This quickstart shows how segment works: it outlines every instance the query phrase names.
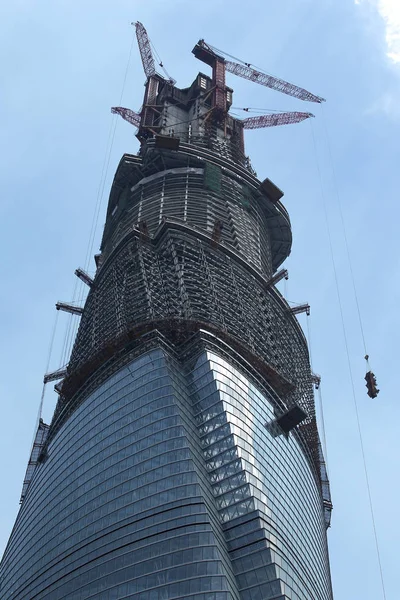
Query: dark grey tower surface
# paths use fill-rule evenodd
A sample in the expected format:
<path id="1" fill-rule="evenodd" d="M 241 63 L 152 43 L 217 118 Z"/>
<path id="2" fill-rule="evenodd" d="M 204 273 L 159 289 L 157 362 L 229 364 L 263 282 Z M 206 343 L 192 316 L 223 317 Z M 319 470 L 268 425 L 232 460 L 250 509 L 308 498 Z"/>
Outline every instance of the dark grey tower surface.
<path id="1" fill-rule="evenodd" d="M 111 189 L 102 244 L 69 365 L 58 388 L 60 396 L 50 427 L 40 423 L 21 507 L 1 564 L 0 596 L 2 600 L 75 600 L 98 599 L 175 600 L 332 600 L 326 532 L 331 508 L 328 483 L 316 425 L 312 376 L 305 337 L 294 313 L 276 288 L 277 271 L 291 250 L 291 229 L 288 215 L 280 200 L 283 194 L 270 180 L 259 181 L 244 154 L 242 124 L 228 114 L 233 92 L 218 78 L 218 64 L 212 78 L 200 73 L 190 88 L 180 89 L 156 74 L 148 78 L 138 137 L 142 143 L 138 155 L 123 155 Z"/>

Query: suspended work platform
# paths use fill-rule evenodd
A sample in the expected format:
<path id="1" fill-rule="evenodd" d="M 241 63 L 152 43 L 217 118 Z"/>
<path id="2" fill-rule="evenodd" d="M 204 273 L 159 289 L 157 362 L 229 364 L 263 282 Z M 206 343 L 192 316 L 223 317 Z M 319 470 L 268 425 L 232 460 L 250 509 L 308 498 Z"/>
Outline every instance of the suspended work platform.
<path id="1" fill-rule="evenodd" d="M 39 457 L 48 435 L 49 425 L 45 424 L 42 419 L 40 419 L 38 428 L 35 437 L 30 457 L 24 479 L 22 491 L 20 499 L 20 504 L 24 500 L 30 483 L 37 465 L 39 462 Z"/>

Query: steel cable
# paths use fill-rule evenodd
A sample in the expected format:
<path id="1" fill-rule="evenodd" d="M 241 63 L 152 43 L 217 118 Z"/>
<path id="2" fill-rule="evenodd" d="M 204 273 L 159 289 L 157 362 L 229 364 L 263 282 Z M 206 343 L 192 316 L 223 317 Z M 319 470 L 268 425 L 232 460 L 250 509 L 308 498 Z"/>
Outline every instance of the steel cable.
<path id="1" fill-rule="evenodd" d="M 320 186 L 321 196 L 327 232 L 333 271 L 341 320 L 342 330 L 345 346 L 347 361 L 351 384 L 353 401 L 355 412 L 360 445 L 364 470 L 373 530 L 375 544 L 380 575 L 383 598 L 386 600 L 386 595 L 377 532 L 369 478 L 365 452 L 358 407 L 357 403 L 351 362 L 341 297 L 338 281 L 337 269 L 334 254 L 332 239 L 327 210 L 322 177 L 319 163 L 314 130 L 312 122 L 310 121 L 317 168 Z"/>

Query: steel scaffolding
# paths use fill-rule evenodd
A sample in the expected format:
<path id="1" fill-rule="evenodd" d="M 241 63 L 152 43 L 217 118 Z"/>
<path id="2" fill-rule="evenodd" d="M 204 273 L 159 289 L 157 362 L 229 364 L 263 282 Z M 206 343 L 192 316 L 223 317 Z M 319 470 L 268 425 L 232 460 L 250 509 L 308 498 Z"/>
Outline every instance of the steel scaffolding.
<path id="1" fill-rule="evenodd" d="M 156 150 L 152 141 L 129 168 L 121 165 L 111 195 L 98 269 L 89 292 L 53 422 L 51 435 L 65 420 L 87 380 L 107 362 L 119 357 L 131 343 L 137 344 L 143 334 L 157 330 L 172 344 L 180 345 L 201 329 L 229 345 L 250 364 L 257 365 L 256 370 L 280 399 L 281 411 L 297 403 L 306 413 L 308 418 L 298 427 L 316 471 L 320 475 L 320 456 L 313 395 L 313 382 L 305 337 L 294 313 L 270 280 L 290 248 L 290 225 L 285 211 L 279 201 L 269 199 L 261 183 L 252 175 L 228 161 L 218 164 L 220 157 L 208 152 L 206 159 L 186 152 Z M 219 240 L 215 239 L 215 223 L 220 223 Z"/>

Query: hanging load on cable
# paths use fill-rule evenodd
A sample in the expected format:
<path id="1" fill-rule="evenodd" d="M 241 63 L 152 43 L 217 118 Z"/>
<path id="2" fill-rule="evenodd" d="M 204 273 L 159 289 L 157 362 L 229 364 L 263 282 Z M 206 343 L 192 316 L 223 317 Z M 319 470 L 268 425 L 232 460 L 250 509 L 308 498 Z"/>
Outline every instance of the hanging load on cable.
<path id="1" fill-rule="evenodd" d="M 367 391 L 368 395 L 372 398 L 376 398 L 380 390 L 375 386 L 377 386 L 376 377 L 372 371 L 368 371 L 365 376 Z"/>
<path id="2" fill-rule="evenodd" d="M 367 390 L 367 393 L 370 398 L 376 398 L 380 390 L 377 388 L 377 384 L 376 377 L 372 371 L 368 370 L 366 373 L 365 377 Z M 368 364 L 369 356 L 368 354 L 364 356 L 367 363 L 367 368 L 369 368 L 369 362 Z"/>

